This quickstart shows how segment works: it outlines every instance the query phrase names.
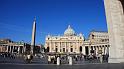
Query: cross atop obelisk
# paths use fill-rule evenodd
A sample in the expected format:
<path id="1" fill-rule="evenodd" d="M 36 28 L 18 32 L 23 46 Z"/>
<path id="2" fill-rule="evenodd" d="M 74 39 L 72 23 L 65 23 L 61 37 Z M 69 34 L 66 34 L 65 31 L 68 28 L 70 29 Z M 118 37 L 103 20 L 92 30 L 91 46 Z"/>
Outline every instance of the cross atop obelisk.
<path id="1" fill-rule="evenodd" d="M 34 19 L 32 31 L 32 35 L 31 46 L 31 54 L 34 54 L 34 50 L 35 42 L 36 30 L 36 17 L 34 17 Z"/>

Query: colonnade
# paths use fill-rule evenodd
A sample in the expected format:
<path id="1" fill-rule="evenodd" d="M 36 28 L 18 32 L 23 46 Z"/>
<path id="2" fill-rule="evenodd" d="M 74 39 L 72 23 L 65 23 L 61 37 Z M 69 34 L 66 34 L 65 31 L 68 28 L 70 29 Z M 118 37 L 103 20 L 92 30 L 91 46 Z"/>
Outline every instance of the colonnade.
<path id="1" fill-rule="evenodd" d="M 61 42 L 62 41 L 58 42 L 56 42 L 52 41 L 54 42 L 50 41 L 52 42 L 47 42 L 46 45 L 46 47 L 49 47 L 49 52 L 63 52 L 63 53 L 66 52 L 73 52 L 80 53 L 79 48 L 81 45 L 82 47 L 82 42 L 81 41 L 73 42 L 65 42 L 67 41 Z M 72 47 L 72 51 L 71 50 Z M 56 50 L 57 50 L 58 51 L 56 51 Z"/>
<path id="2" fill-rule="evenodd" d="M 24 46 L 20 46 L 16 45 L 18 46 L 12 45 L 0 45 L 1 46 L 0 51 L 1 52 L 14 53 L 18 53 L 19 54 L 24 53 L 25 49 L 25 47 Z"/>
<path id="3" fill-rule="evenodd" d="M 104 55 L 109 54 L 109 45 L 90 45 L 92 46 L 87 46 L 88 48 L 88 55 L 91 55 L 93 53 L 97 55 L 101 52 L 103 56 Z M 90 52 L 93 51 L 95 52 Z"/>

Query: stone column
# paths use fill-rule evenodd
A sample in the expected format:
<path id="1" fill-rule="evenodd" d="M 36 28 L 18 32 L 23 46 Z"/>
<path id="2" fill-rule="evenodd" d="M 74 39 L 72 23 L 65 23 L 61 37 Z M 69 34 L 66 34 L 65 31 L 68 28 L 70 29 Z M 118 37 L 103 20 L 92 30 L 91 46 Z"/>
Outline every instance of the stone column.
<path id="1" fill-rule="evenodd" d="M 53 43 L 53 50 L 51 51 L 55 52 L 56 45 L 54 41 Z"/>
<path id="2" fill-rule="evenodd" d="M 18 54 L 20 54 L 20 46 L 18 46 Z"/>
<path id="3" fill-rule="evenodd" d="M 86 55 L 85 48 L 85 46 L 82 46 L 82 52 L 85 56 Z"/>
<path id="4" fill-rule="evenodd" d="M 51 52 L 52 42 L 51 40 L 49 47 L 49 52 Z"/>
<path id="5" fill-rule="evenodd" d="M 104 46 L 104 56 L 105 54 L 105 44 Z"/>
<path id="6" fill-rule="evenodd" d="M 79 47 L 80 47 L 78 43 L 78 40 L 76 43 L 76 53 L 79 53 Z"/>
<path id="7" fill-rule="evenodd" d="M 70 50 L 71 46 L 71 43 L 69 41 L 68 52 L 72 52 Z"/>
<path id="8" fill-rule="evenodd" d="M 73 46 L 72 49 L 73 47 L 73 52 L 75 52 L 75 42 L 73 42 Z"/>
<path id="9" fill-rule="evenodd" d="M 22 54 L 24 51 L 24 47 L 22 46 L 21 45 L 22 49 Z"/>
<path id="10" fill-rule="evenodd" d="M 14 51 L 16 46 L 13 46 L 13 53 Z"/>
<path id="11" fill-rule="evenodd" d="M 26 46 L 24 44 L 24 52 L 26 52 Z"/>
<path id="12" fill-rule="evenodd" d="M 103 53 L 102 44 L 100 47 L 101 52 Z M 102 55 L 102 54 L 101 53 L 101 55 Z"/>
<path id="13" fill-rule="evenodd" d="M 62 42 L 60 40 L 60 52 L 62 52 L 62 47 L 61 49 L 62 45 Z"/>
<path id="14" fill-rule="evenodd" d="M 100 45 L 99 47 L 98 45 L 98 55 L 100 56 L 99 52 L 101 49 Z"/>
<path id="15" fill-rule="evenodd" d="M 66 45 L 67 41 L 66 43 L 65 41 L 65 53 L 67 48 L 66 49 L 67 46 Z"/>
<path id="16" fill-rule="evenodd" d="M 24 47 L 20 46 L 21 50 L 21 53 L 23 53 L 23 48 Z"/>
<path id="17" fill-rule="evenodd" d="M 96 56 L 98 53 L 98 47 L 96 45 Z"/>
<path id="18" fill-rule="evenodd" d="M 107 54 L 109 54 L 109 45 L 107 45 Z"/>
<path id="19" fill-rule="evenodd" d="M 8 44 L 8 54 L 10 51 L 10 46 Z"/>
<path id="20" fill-rule="evenodd" d="M 95 51 L 94 46 L 92 46 L 92 50 Z M 93 54 L 94 54 L 94 53 L 93 52 Z"/>
<path id="21" fill-rule="evenodd" d="M 10 52 L 9 50 L 10 54 L 12 49 L 11 48 L 11 44 L 10 46 Z"/>
<path id="22" fill-rule="evenodd" d="M 12 54 L 13 52 L 14 46 L 12 46 Z"/>
<path id="23" fill-rule="evenodd" d="M 8 52 L 8 47 L 10 46 L 5 46 L 7 47 L 6 52 Z"/>
<path id="24" fill-rule="evenodd" d="M 96 56 L 96 49 L 94 45 L 93 49 L 94 47 L 94 53 Z"/>
<path id="25" fill-rule="evenodd" d="M 66 52 L 68 52 L 68 40 L 66 43 Z"/>
<path id="26" fill-rule="evenodd" d="M 92 44 L 92 50 L 94 50 L 94 46 Z"/>
<path id="27" fill-rule="evenodd" d="M 90 49 L 91 51 L 91 46 L 88 47 L 89 52 L 89 56 L 91 54 Z"/>
<path id="28" fill-rule="evenodd" d="M 60 52 L 60 41 L 58 44 L 58 52 Z"/>
<path id="29" fill-rule="evenodd" d="M 105 54 L 107 54 L 107 48 L 105 44 Z"/>
<path id="30" fill-rule="evenodd" d="M 104 45 L 102 45 L 102 53 L 104 56 Z"/>

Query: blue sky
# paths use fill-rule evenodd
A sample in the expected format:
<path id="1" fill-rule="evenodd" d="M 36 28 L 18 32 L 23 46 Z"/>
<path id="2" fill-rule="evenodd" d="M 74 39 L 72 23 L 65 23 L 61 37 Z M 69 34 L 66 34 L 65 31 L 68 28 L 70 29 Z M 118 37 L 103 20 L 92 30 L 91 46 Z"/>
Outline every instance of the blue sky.
<path id="1" fill-rule="evenodd" d="M 44 44 L 45 40 L 45 36 L 48 34 L 56 35 L 60 34 L 62 35 L 69 24 L 74 29 L 76 33 L 80 33 L 81 31 L 84 35 L 86 39 L 87 38 L 90 31 L 94 30 L 103 31 L 107 31 L 107 29 L 105 13 L 103 0 L 0 0 L 0 38 L 9 38 L 15 41 L 19 41 L 23 40 L 26 42 L 31 42 L 31 34 L 33 22 L 34 17 L 36 16 L 36 22 L 37 26 L 36 33 L 36 43 L 40 43 Z"/>

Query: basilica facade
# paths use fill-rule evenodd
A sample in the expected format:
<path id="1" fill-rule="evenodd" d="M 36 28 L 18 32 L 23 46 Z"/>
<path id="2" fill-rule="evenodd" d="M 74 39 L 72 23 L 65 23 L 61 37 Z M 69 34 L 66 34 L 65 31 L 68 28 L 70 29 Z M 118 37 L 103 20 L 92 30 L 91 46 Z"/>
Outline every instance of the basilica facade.
<path id="1" fill-rule="evenodd" d="M 88 39 L 85 39 L 82 33 L 76 34 L 72 27 L 69 25 L 67 29 L 65 30 L 64 35 L 60 36 L 60 35 L 57 36 L 47 35 L 45 41 L 45 50 L 46 48 L 47 52 L 56 53 L 72 53 L 81 54 L 79 53 L 86 55 L 87 55 L 96 54 L 94 55 L 102 54 L 104 55 L 109 53 L 109 40 L 108 33 L 106 32 L 98 31 L 94 31 L 90 32 Z"/>
<path id="2" fill-rule="evenodd" d="M 67 53 L 82 53 L 85 51 L 81 49 L 85 48 L 82 46 L 84 42 L 84 36 L 80 33 L 81 34 L 76 34 L 74 30 L 72 29 L 70 25 L 69 25 L 67 29 L 65 30 L 64 35 L 60 36 L 59 35 L 57 36 L 48 35 L 46 38 L 45 47 L 48 51 L 48 52 L 52 52 Z"/>

